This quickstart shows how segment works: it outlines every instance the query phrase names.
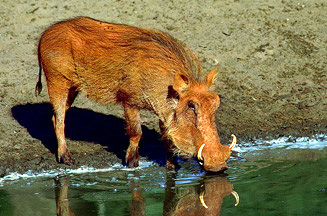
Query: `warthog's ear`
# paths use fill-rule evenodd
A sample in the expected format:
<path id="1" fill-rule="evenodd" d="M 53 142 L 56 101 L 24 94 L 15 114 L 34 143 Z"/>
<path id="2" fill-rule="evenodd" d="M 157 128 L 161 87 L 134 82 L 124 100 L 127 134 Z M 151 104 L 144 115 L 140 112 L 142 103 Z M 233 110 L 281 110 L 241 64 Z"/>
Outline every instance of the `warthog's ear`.
<path id="1" fill-rule="evenodd" d="M 189 78 L 185 75 L 181 73 L 177 72 L 176 74 L 175 72 L 175 77 L 173 85 L 173 89 L 178 92 L 179 95 L 185 91 L 189 86 Z"/>
<path id="2" fill-rule="evenodd" d="M 206 83 L 207 87 L 209 87 L 214 84 L 216 79 L 219 66 L 219 64 L 210 72 L 209 73 L 206 77 Z"/>

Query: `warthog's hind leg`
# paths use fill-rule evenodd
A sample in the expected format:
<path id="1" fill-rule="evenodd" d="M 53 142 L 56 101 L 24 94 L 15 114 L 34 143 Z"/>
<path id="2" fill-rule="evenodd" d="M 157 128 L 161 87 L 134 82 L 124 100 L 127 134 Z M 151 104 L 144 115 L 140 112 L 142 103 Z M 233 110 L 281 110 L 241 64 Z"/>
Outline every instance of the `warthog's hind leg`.
<path id="1" fill-rule="evenodd" d="M 70 151 L 68 150 L 65 138 L 65 119 L 66 111 L 69 109 L 77 95 L 76 88 L 64 88 L 61 85 L 60 87 L 49 84 L 48 86 L 49 96 L 54 110 L 54 114 L 52 118 L 53 123 L 55 132 L 57 138 L 58 146 L 58 162 L 63 163 L 67 165 L 71 165 L 74 164 L 74 160 L 71 158 Z"/>

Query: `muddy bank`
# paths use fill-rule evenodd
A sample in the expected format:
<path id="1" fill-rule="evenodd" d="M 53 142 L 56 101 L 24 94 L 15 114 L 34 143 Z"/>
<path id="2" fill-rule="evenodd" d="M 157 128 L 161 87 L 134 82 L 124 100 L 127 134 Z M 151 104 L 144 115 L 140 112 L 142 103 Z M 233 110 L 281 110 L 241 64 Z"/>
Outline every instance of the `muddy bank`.
<path id="1" fill-rule="evenodd" d="M 327 4 L 323 1 L 256 1 L 157 1 L 153 0 L 141 1 L 116 0 L 95 2 L 83 1 L 29 3 L 24 1 L 1 1 L 0 6 L 1 19 L 0 23 L 0 147 L 0 175 L 15 171 L 51 169 L 63 166 L 57 164 L 55 160 L 56 144 L 54 140 L 50 118 L 51 110 L 46 88 L 39 97 L 35 97 L 34 92 L 38 71 L 36 49 L 39 36 L 52 23 L 77 16 L 88 16 L 101 20 L 163 30 L 183 41 L 198 55 L 207 71 L 211 70 L 217 62 L 221 63 L 219 77 L 215 87 L 221 98 L 221 106 L 216 115 L 216 122 L 223 142 L 228 142 L 231 133 L 235 133 L 241 141 L 260 137 L 297 136 L 310 136 L 317 133 L 327 133 L 326 67 Z M 68 114 L 67 132 L 68 144 L 75 158 L 79 162 L 76 166 L 86 165 L 100 167 L 121 161 L 128 142 L 123 130 L 122 111 L 119 106 L 103 106 L 95 104 L 80 95 L 74 104 L 75 108 Z M 145 111 L 142 115 L 145 131 L 142 154 L 152 160 L 162 161 L 157 150 L 161 148 L 156 117 Z"/>

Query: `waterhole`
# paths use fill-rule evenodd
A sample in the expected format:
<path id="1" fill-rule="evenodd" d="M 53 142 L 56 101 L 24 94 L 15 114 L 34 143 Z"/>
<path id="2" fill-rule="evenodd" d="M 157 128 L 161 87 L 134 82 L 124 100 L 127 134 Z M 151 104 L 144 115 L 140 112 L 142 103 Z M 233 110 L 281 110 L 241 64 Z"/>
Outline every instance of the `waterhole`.
<path id="1" fill-rule="evenodd" d="M 203 215 L 327 215 L 327 140 L 322 136 L 317 136 L 313 139 L 304 138 L 300 139 L 286 138 L 269 141 L 257 141 L 253 143 L 243 143 L 239 144 L 228 163 L 230 168 L 223 174 L 205 173 L 194 160 L 180 160 L 181 168 L 178 172 L 167 172 L 165 168 L 143 158 L 138 169 L 128 169 L 119 164 L 107 169 L 102 170 L 85 167 L 75 170 L 48 171 L 43 173 L 36 173 L 32 171 L 22 175 L 13 173 L 0 179 L 0 215 L 12 216 L 29 215 L 86 215 Z"/>

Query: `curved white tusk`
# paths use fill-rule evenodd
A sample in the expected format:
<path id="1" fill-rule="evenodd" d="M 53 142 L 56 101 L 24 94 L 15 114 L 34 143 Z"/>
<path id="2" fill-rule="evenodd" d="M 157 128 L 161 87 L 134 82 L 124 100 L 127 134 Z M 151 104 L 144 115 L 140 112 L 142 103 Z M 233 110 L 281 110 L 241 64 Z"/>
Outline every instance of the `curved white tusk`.
<path id="1" fill-rule="evenodd" d="M 204 192 L 202 191 L 199 196 L 200 203 L 201 203 L 203 207 L 208 208 L 208 207 L 204 201 L 203 195 L 204 197 Z"/>
<path id="2" fill-rule="evenodd" d="M 203 161 L 202 153 L 203 147 L 204 149 L 205 144 L 202 144 L 199 149 L 197 154 L 197 158 L 201 161 Z"/>
<path id="3" fill-rule="evenodd" d="M 231 144 L 230 143 L 229 147 L 231 150 L 235 147 L 236 143 L 236 137 L 233 133 L 231 136 L 232 136 L 233 140 Z"/>
<path id="4" fill-rule="evenodd" d="M 235 205 L 236 207 L 239 203 L 239 196 L 236 191 L 232 191 L 231 194 L 235 197 L 236 201 Z"/>

